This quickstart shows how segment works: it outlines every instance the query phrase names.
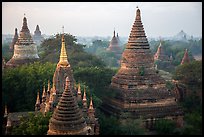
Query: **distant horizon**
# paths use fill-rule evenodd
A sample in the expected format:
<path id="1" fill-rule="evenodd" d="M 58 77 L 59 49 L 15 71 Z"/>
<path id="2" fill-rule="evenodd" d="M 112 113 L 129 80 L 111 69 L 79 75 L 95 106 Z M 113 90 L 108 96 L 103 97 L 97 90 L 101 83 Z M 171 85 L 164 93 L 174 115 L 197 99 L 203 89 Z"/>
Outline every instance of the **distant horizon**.
<path id="1" fill-rule="evenodd" d="M 27 19 L 29 31 L 33 34 L 37 25 L 39 25 L 41 33 L 47 35 L 53 35 L 62 32 L 62 26 L 64 26 L 64 32 L 75 36 L 84 37 L 90 37 L 99 36 L 104 37 L 113 36 L 114 29 L 121 37 L 129 37 L 130 32 L 135 19 L 136 13 L 136 6 L 138 6 L 141 12 L 141 17 L 145 32 L 147 37 L 171 37 L 183 30 L 189 35 L 195 37 L 202 37 L 202 2 L 58 2 L 11 2 L 2 2 L 2 34 L 14 34 L 16 28 L 20 31 L 22 27 L 24 14 Z"/>

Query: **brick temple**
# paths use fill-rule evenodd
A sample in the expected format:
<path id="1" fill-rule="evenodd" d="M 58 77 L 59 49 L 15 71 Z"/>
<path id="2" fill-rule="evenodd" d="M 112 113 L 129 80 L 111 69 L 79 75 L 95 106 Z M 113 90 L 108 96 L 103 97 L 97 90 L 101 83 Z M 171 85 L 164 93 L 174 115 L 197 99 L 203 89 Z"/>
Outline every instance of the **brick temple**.
<path id="1" fill-rule="evenodd" d="M 104 101 L 101 108 L 106 114 L 114 115 L 121 119 L 132 118 L 143 118 L 146 123 L 155 121 L 160 118 L 168 118 L 176 120 L 182 126 L 182 118 L 183 112 L 177 104 L 174 92 L 167 89 L 166 87 L 165 80 L 157 74 L 154 65 L 154 58 L 151 53 L 149 44 L 147 39 L 145 33 L 141 20 L 140 9 L 137 9 L 136 14 L 136 18 L 133 25 L 129 36 L 128 43 L 122 55 L 121 62 L 121 66 L 116 74 L 112 78 L 111 84 L 108 92 L 106 97 L 104 97 Z"/>

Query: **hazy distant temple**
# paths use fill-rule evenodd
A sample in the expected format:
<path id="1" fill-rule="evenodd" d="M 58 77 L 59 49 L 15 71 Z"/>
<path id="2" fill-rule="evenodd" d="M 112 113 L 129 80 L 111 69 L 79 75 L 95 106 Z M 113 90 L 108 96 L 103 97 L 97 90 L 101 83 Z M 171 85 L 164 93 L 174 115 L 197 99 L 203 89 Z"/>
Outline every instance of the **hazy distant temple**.
<path id="1" fill-rule="evenodd" d="M 33 40 L 37 46 L 41 46 L 40 45 L 44 39 L 42 35 L 41 36 L 41 32 L 38 24 L 36 27 L 36 30 L 34 31 Z"/>
<path id="2" fill-rule="evenodd" d="M 114 34 L 110 42 L 109 47 L 105 50 L 113 52 L 117 55 L 119 54 L 120 55 L 121 54 L 121 50 L 119 46 L 119 39 L 118 34 L 116 38 L 115 34 L 115 30 L 114 29 Z"/>
<path id="3" fill-rule="evenodd" d="M 140 10 L 137 8 L 136 14 L 136 18 L 132 27 L 129 37 L 128 43 L 122 55 L 121 62 L 121 66 L 117 73 L 112 78 L 111 84 L 108 92 L 115 93 L 110 96 L 108 95 L 104 98 L 103 103 L 101 109 L 107 114 L 114 115 L 121 119 L 134 118 L 142 118 L 146 124 L 146 127 L 151 127 L 155 121 L 161 118 L 165 118 L 172 119 L 177 121 L 178 125 L 182 126 L 183 116 L 183 112 L 181 108 L 177 103 L 174 91 L 171 91 L 166 88 L 165 80 L 157 74 L 154 65 L 154 58 L 151 53 L 148 41 L 146 37 L 144 29 L 141 20 Z"/>
<path id="4" fill-rule="evenodd" d="M 181 66 L 182 65 L 185 63 L 189 63 L 190 61 L 188 54 L 188 50 L 186 49 L 185 48 L 185 52 L 181 62 Z"/>
<path id="5" fill-rule="evenodd" d="M 18 40 L 18 35 L 17 28 L 15 28 L 15 32 L 14 37 L 13 36 L 12 42 L 9 47 L 10 51 L 13 51 L 14 50 L 14 46 L 15 44 Z"/>
<path id="6" fill-rule="evenodd" d="M 23 24 L 22 28 L 20 32 L 20 36 L 17 35 L 17 29 L 15 29 L 15 34 L 13 40 L 13 41 L 10 47 L 11 47 L 11 50 L 14 45 L 14 53 L 12 58 L 6 63 L 6 67 L 15 67 L 23 64 L 30 63 L 31 63 L 38 60 L 39 58 L 38 54 L 37 47 L 32 38 L 29 30 L 27 24 L 27 20 L 25 16 L 23 19 Z M 17 38 L 17 42 L 16 40 Z"/>
<path id="7" fill-rule="evenodd" d="M 172 62 L 173 62 L 173 57 L 172 53 L 170 56 L 167 55 L 164 49 L 164 45 L 163 45 L 161 40 L 160 39 L 160 43 L 156 52 L 154 55 L 154 59 L 155 67 L 156 69 L 160 69 L 168 71 L 170 70 L 174 70 L 174 66 Z"/>

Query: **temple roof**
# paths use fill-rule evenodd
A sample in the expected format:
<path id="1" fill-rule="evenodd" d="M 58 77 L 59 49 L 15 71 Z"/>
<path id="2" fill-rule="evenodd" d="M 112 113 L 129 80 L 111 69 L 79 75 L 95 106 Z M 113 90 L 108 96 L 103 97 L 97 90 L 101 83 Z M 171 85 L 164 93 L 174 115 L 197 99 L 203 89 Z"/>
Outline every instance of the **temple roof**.
<path id="1" fill-rule="evenodd" d="M 11 45 L 10 44 L 10 49 L 12 49 L 13 51 L 14 47 L 14 46 L 18 39 L 18 35 L 17 28 L 15 28 L 15 32 Z"/>
<path id="2" fill-rule="evenodd" d="M 18 37 L 18 41 L 15 43 L 18 45 L 29 45 L 34 43 L 29 30 L 27 24 L 27 20 L 25 16 L 23 19 L 23 24 L 22 28 L 20 32 L 20 36 Z"/>
<path id="3" fill-rule="evenodd" d="M 110 40 L 109 48 L 108 46 L 107 50 L 114 52 L 120 52 L 119 41 L 118 42 L 118 37 L 115 36 L 115 29 L 114 32 L 111 42 Z M 118 35 L 117 34 L 117 36 L 118 36 Z"/>
<path id="4" fill-rule="evenodd" d="M 34 32 L 34 35 L 41 36 L 41 32 L 39 28 L 39 24 L 38 26 L 37 24 L 36 29 Z"/>
<path id="5" fill-rule="evenodd" d="M 62 134 L 65 132 L 68 134 L 69 131 L 70 133 L 78 131 L 80 135 L 80 132 L 84 132 L 84 128 L 86 127 L 86 123 L 81 110 L 80 109 L 77 103 L 76 97 L 73 94 L 72 89 L 70 86 L 70 81 L 68 77 L 67 76 L 66 81 L 65 89 L 54 112 L 50 121 L 48 134 L 50 133 L 52 134 L 53 132 L 57 133 Z"/>
<path id="6" fill-rule="evenodd" d="M 127 100 L 132 97 L 136 97 L 135 95 L 138 91 L 155 90 L 154 87 L 162 87 L 157 91 L 159 92 L 163 90 L 163 94 L 164 94 L 168 93 L 166 88 L 164 90 L 165 84 L 165 80 L 157 74 L 156 75 L 156 71 L 154 67 L 154 59 L 152 53 L 151 53 L 149 44 L 145 34 L 141 19 L 140 11 L 138 8 L 136 11 L 136 17 L 132 27 L 132 29 L 130 33 L 128 42 L 124 51 L 122 55 L 121 62 L 121 66 L 116 75 L 112 77 L 111 83 L 110 87 L 117 90 L 117 91 L 122 94 L 118 97 L 121 98 L 126 98 Z M 152 95 L 148 93 L 150 92 L 140 92 L 149 94 L 150 98 Z M 142 99 L 142 94 L 141 97 Z"/>

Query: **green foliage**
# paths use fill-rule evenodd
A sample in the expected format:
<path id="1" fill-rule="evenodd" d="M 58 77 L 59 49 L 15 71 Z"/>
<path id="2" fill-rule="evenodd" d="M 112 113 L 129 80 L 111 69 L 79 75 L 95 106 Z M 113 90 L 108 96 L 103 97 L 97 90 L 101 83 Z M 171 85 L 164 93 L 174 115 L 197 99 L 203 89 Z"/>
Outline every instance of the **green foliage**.
<path id="1" fill-rule="evenodd" d="M 95 55 L 99 57 L 106 65 L 106 66 L 111 67 L 119 67 L 119 62 L 118 62 L 120 59 L 122 54 L 120 56 L 115 54 L 115 53 L 105 50 L 107 49 L 109 45 L 109 41 L 101 40 L 95 40 L 91 43 L 93 44 L 91 45 L 87 48 L 85 49 L 86 51 Z M 122 51 L 120 52 L 122 53 Z"/>
<path id="2" fill-rule="evenodd" d="M 2 57 L 5 58 L 6 63 L 11 57 L 12 57 L 13 53 L 11 50 L 10 52 L 9 45 L 10 44 L 6 43 L 2 45 Z"/>
<path id="3" fill-rule="evenodd" d="M 106 65 L 98 58 L 97 57 L 87 53 L 82 49 L 86 46 L 85 45 L 79 44 L 77 43 L 77 39 L 73 36 L 69 34 L 64 34 L 66 48 L 67 56 L 68 54 L 68 59 L 72 67 L 72 68 L 79 67 L 90 67 L 95 66 L 102 67 Z M 58 62 L 60 57 L 59 58 L 61 47 L 61 34 L 57 34 L 48 39 L 44 40 L 39 49 L 40 53 L 39 55 L 41 59 L 41 62 L 45 62 L 50 61 L 48 62 L 56 63 Z"/>
<path id="4" fill-rule="evenodd" d="M 8 107 L 10 112 L 14 112 L 25 111 L 34 110 L 34 106 L 36 99 L 37 93 L 40 89 L 40 94 L 42 94 L 43 84 L 44 82 L 47 85 L 48 80 L 52 81 L 51 80 L 54 73 L 55 67 L 56 69 L 56 64 L 48 63 L 42 64 L 38 62 L 34 62 L 36 63 L 28 65 L 23 65 L 16 68 L 11 68 L 5 69 L 5 70 L 2 76 L 2 90 L 3 104 L 7 104 Z"/>
<path id="5" fill-rule="evenodd" d="M 79 68 L 74 69 L 74 77 L 76 81 L 79 81 L 76 83 L 82 82 L 82 83 L 84 82 L 93 92 L 96 96 L 100 97 L 103 93 L 106 87 L 111 83 L 111 79 L 112 77 L 116 72 L 116 70 L 114 70 L 107 68 L 92 67 L 86 68 L 79 67 Z"/>
<path id="6" fill-rule="evenodd" d="M 168 40 L 162 41 L 163 48 L 166 55 L 170 56 L 172 53 L 173 58 L 173 62 L 172 62 L 174 66 L 180 65 L 182 59 L 184 54 L 184 52 L 186 48 L 189 49 L 189 56 L 190 60 L 193 60 L 193 55 L 202 55 L 202 39 L 197 41 L 195 40 L 190 40 L 187 42 L 182 41 L 178 41 Z M 152 53 L 155 54 L 158 48 L 160 41 L 150 41 L 150 48 Z"/>
<path id="7" fill-rule="evenodd" d="M 163 135 L 173 135 L 174 133 L 174 131 L 176 128 L 175 129 L 176 125 L 175 121 L 166 119 L 161 119 L 157 121 L 156 120 L 155 129 L 156 130 L 158 134 Z"/>
<path id="8" fill-rule="evenodd" d="M 113 116 L 106 116 L 101 112 L 98 109 L 97 113 L 98 111 L 97 115 L 99 119 L 100 129 L 100 135 L 141 135 L 145 134 L 145 130 L 146 131 L 141 125 L 142 125 L 142 120 L 140 119 L 132 120 L 130 119 L 120 120 Z"/>
<path id="9" fill-rule="evenodd" d="M 20 123 L 20 125 L 19 126 L 15 126 L 12 130 L 12 135 L 46 135 L 48 130 L 49 120 L 51 117 L 52 113 L 46 113 L 45 116 L 41 113 L 33 114 L 35 113 L 30 113 L 28 117 L 29 118 L 21 118 Z"/>
<path id="10" fill-rule="evenodd" d="M 173 76 L 173 78 L 179 80 L 183 83 L 188 85 L 192 85 L 199 86 L 199 88 L 202 84 L 202 61 L 192 61 L 192 62 L 181 65 L 177 67 L 175 72 Z"/>
<path id="11" fill-rule="evenodd" d="M 192 61 L 192 62 L 181 65 L 177 67 L 175 72 L 173 76 L 173 78 L 178 80 L 186 87 L 187 91 L 186 90 L 187 93 L 185 97 L 183 102 L 181 102 L 181 104 L 185 113 L 184 120 L 185 121 L 184 126 L 182 129 L 182 134 L 187 135 L 201 135 L 202 133 L 202 61 Z"/>

